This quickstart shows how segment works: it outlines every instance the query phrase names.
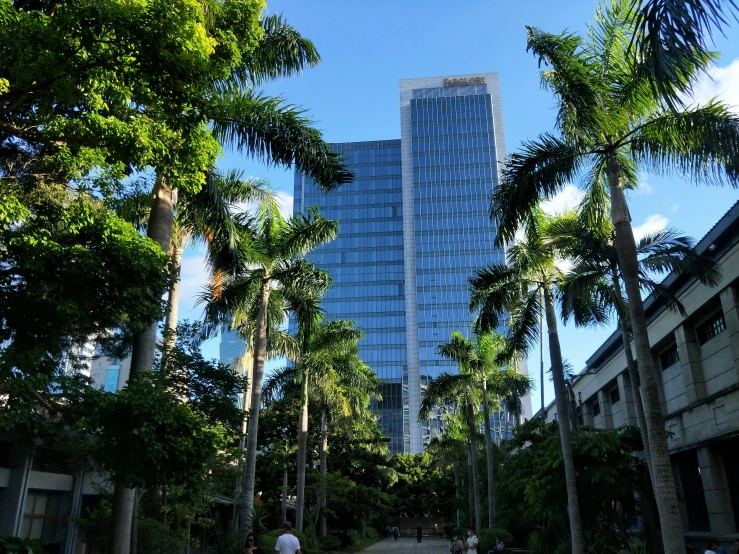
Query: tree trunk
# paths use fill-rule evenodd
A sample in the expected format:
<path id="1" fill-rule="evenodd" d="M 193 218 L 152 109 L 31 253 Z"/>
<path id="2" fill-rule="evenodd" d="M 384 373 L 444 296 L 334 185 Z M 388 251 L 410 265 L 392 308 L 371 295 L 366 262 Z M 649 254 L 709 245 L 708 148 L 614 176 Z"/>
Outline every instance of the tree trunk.
<path id="1" fill-rule="evenodd" d="M 556 405 L 557 417 L 560 433 L 566 482 L 569 520 L 572 546 L 572 554 L 584 554 L 584 543 L 579 508 L 575 469 L 572 449 L 571 432 L 571 426 L 569 414 L 569 400 L 565 382 L 563 364 L 557 326 L 557 318 L 552 294 L 549 288 L 545 286 L 544 291 L 546 320 L 548 332 L 548 338 Z"/>
<path id="2" fill-rule="evenodd" d="M 477 428 L 473 419 L 470 415 L 468 422 L 470 433 L 470 442 L 472 473 L 473 496 L 474 500 L 475 528 L 476 531 L 480 531 L 482 526 L 481 511 L 481 500 L 480 495 L 479 472 L 477 436 Z"/>
<path id="3" fill-rule="evenodd" d="M 287 463 L 283 463 L 283 480 L 281 500 L 281 525 L 287 520 L 287 502 L 288 480 L 288 468 Z"/>
<path id="4" fill-rule="evenodd" d="M 494 487 L 494 472 L 493 449 L 490 423 L 489 404 L 487 390 L 487 380 L 484 376 L 482 381 L 483 401 L 484 424 L 485 434 L 485 442 L 487 461 L 487 475 L 488 485 L 487 489 L 489 514 L 488 512 L 488 528 L 491 529 L 495 527 L 495 510 Z"/>
<path id="5" fill-rule="evenodd" d="M 456 508 L 456 526 L 461 528 L 461 488 L 462 486 L 461 473 L 458 461 L 455 461 L 453 466 L 454 468 L 455 490 L 455 495 L 457 507 Z"/>
<path id="6" fill-rule="evenodd" d="M 675 485 L 673 477 L 659 394 L 657 377 L 649 341 L 648 331 L 639 282 L 638 261 L 634 236 L 622 186 L 622 172 L 614 153 L 608 158 L 607 171 L 611 195 L 611 216 L 615 231 L 615 243 L 620 268 L 626 290 L 636 350 L 640 380 L 652 465 L 652 480 L 659 516 L 665 554 L 682 554 L 685 548 L 683 531 Z"/>
<path id="7" fill-rule="evenodd" d="M 324 538 L 327 534 L 325 511 L 327 504 L 326 480 L 327 476 L 327 443 L 328 439 L 327 418 L 326 410 L 324 409 L 321 416 L 321 432 L 320 453 L 319 457 L 321 482 L 320 489 L 319 514 L 319 536 Z"/>
<path id="8" fill-rule="evenodd" d="M 303 532 L 304 511 L 307 452 L 308 422 L 308 377 L 307 370 L 303 370 L 302 380 L 301 401 L 298 431 L 298 450 L 297 473 L 296 500 L 296 530 Z"/>
<path id="9" fill-rule="evenodd" d="M 471 457 L 471 451 L 468 455 L 468 477 L 467 481 L 468 487 L 468 525 L 473 527 L 474 523 L 474 495 L 473 490 L 472 469 L 470 461 Z"/>
<path id="10" fill-rule="evenodd" d="M 545 407 L 544 384 L 544 376 L 545 372 L 544 367 L 544 327 L 545 317 L 543 312 L 544 310 L 544 296 L 543 291 L 540 291 L 540 300 L 541 304 L 540 313 L 540 367 L 540 381 L 539 385 L 540 389 L 540 396 L 542 415 L 542 420 L 546 420 Z"/>
<path id="11" fill-rule="evenodd" d="M 246 453 L 243 478 L 238 543 L 242 545 L 246 543 L 246 536 L 251 530 L 251 519 L 254 503 L 254 492 L 259 419 L 267 342 L 267 311 L 270 293 L 270 279 L 266 274 L 261 286 L 260 301 L 257 318 L 255 336 L 253 368 L 252 374 L 253 380 L 251 387 L 251 399 L 247 432 Z"/>
<path id="12" fill-rule="evenodd" d="M 111 525 L 107 553 L 112 554 L 131 554 L 131 545 L 132 517 L 136 496 L 135 490 L 126 488 L 120 481 L 116 480 L 114 486 L 114 499 L 111 517 Z M 147 236 L 157 242 L 165 253 L 169 250 L 174 214 L 176 192 L 167 185 L 166 180 L 161 173 L 157 173 L 156 181 L 153 191 L 153 200 L 148 227 Z M 129 379 L 139 372 L 152 370 L 154 362 L 158 322 L 153 322 L 148 328 L 134 337 Z"/>
<path id="13" fill-rule="evenodd" d="M 640 389 L 637 385 L 638 381 L 638 370 L 632 353 L 628 325 L 622 309 L 626 304 L 622 298 L 620 278 L 619 279 L 617 267 L 612 267 L 612 275 L 614 291 L 619 305 L 617 310 L 627 366 L 631 390 L 636 412 L 638 425 L 643 443 L 647 465 L 651 480 L 653 474 L 652 469 L 648 434 L 644 410 L 642 402 Z"/>
<path id="14" fill-rule="evenodd" d="M 172 248 L 172 254 L 174 266 L 173 271 L 174 279 L 169 291 L 168 298 L 167 313 L 165 321 L 165 332 L 168 332 L 168 336 L 170 344 L 174 344 L 176 338 L 176 334 L 178 318 L 178 309 L 181 286 L 181 271 L 183 252 L 183 248 L 177 247 Z"/>

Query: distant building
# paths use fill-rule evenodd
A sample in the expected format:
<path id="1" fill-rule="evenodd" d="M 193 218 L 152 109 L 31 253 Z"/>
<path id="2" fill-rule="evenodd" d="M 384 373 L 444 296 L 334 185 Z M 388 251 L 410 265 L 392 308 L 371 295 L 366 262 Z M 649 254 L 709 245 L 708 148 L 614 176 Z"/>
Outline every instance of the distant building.
<path id="1" fill-rule="evenodd" d="M 645 302 L 650 342 L 660 381 L 660 404 L 669 436 L 668 442 L 685 532 L 698 540 L 710 535 L 732 542 L 739 530 L 739 202 L 707 234 L 696 246 L 697 252 L 712 256 L 720 262 L 723 279 L 719 287 L 708 287 L 685 275 L 671 274 L 662 282 L 676 294 L 688 313 L 687 318 L 667 309 L 664 303 L 651 296 Z M 574 379 L 573 387 L 579 423 L 608 429 L 637 424 L 621 333 L 617 330 L 588 360 L 584 373 Z M 545 412 L 547 420 L 555 420 L 557 413 L 555 405 L 550 403 Z"/>
<path id="2" fill-rule="evenodd" d="M 311 258 L 330 273 L 335 284 L 323 301 L 329 318 L 355 320 L 366 335 L 359 353 L 365 361 L 385 383 L 377 406 L 392 452 L 419 452 L 440 429 L 441 421 L 435 416 L 422 427 L 417 421 L 423 389 L 442 372 L 457 372 L 457 365 L 436 354 L 438 345 L 449 340 L 454 329 L 468 334 L 471 322 L 468 278 L 479 268 L 505 259 L 503 250 L 494 246 L 496 229 L 488 214 L 490 192 L 497 186 L 499 163 L 506 158 L 498 73 L 401 80 L 400 85 L 401 139 L 332 144 L 334 151 L 342 153 L 357 179 L 326 195 L 302 173 L 295 174 L 294 209 L 297 214 L 317 205 L 324 216 L 340 221 L 340 237 L 317 250 Z M 507 417 L 495 414 L 498 433 L 505 433 Z M 524 399 L 524 417 L 530 417 L 530 398 Z"/>

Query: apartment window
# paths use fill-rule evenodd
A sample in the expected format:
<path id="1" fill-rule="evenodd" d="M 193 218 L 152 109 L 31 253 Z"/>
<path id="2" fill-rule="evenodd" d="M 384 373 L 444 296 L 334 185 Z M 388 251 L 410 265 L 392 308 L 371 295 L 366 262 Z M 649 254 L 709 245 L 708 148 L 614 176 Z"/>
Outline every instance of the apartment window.
<path id="1" fill-rule="evenodd" d="M 719 311 L 698 326 L 697 331 L 698 338 L 701 345 L 705 344 L 720 333 L 725 330 L 726 325 L 723 313 Z"/>
<path id="2" fill-rule="evenodd" d="M 22 530 L 21 534 L 22 538 L 39 540 L 53 542 L 55 535 L 59 509 L 61 494 L 29 490 L 27 496 L 25 504 Z"/>
<path id="3" fill-rule="evenodd" d="M 116 368 L 110 368 L 106 370 L 104 389 L 105 392 L 115 392 L 117 389 L 119 374 L 120 369 Z"/>
<path id="4" fill-rule="evenodd" d="M 661 368 L 663 371 L 670 367 L 679 361 L 679 357 L 678 350 L 676 344 L 672 344 L 669 348 L 662 352 L 659 356 Z"/>
<path id="5" fill-rule="evenodd" d="M 600 407 L 598 402 L 596 401 L 595 401 L 591 404 L 591 408 L 593 416 L 598 416 L 600 413 Z"/>
<path id="6" fill-rule="evenodd" d="M 609 395 L 611 404 L 615 404 L 619 402 L 620 398 L 620 393 L 618 387 L 617 387 L 610 390 Z"/>

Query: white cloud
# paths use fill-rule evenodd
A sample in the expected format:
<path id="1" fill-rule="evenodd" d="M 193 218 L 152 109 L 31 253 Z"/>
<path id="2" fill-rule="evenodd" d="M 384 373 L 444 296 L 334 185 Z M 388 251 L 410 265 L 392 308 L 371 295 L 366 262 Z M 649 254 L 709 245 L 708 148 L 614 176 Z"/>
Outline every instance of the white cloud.
<path id="1" fill-rule="evenodd" d="M 572 184 L 568 184 L 556 195 L 550 199 L 542 203 L 541 206 L 544 212 L 550 215 L 556 215 L 565 213 L 576 208 L 584 197 L 584 193 Z"/>
<path id="2" fill-rule="evenodd" d="M 716 97 L 721 101 L 733 107 L 735 111 L 739 112 L 739 58 L 735 59 L 726 66 L 721 67 L 715 66 L 709 69 L 707 73 L 701 76 L 695 86 L 693 91 L 692 98 L 697 105 L 703 105 L 708 101 Z"/>
<path id="3" fill-rule="evenodd" d="M 637 187 L 633 190 L 633 194 L 640 195 L 650 195 L 653 191 L 653 187 L 649 184 L 648 179 L 648 174 L 642 172 L 638 176 L 637 183 Z"/>
<path id="4" fill-rule="evenodd" d="M 634 238 L 638 241 L 646 235 L 666 228 L 666 227 L 669 222 L 668 218 L 660 214 L 653 214 L 648 216 L 644 222 L 640 225 L 633 227 Z"/>

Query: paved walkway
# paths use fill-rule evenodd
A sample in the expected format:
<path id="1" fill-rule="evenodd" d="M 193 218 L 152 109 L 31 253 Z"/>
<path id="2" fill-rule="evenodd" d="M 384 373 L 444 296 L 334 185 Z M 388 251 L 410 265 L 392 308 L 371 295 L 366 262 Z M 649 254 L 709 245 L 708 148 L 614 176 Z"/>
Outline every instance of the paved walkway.
<path id="1" fill-rule="evenodd" d="M 415 537 L 399 537 L 397 541 L 390 539 L 385 539 L 361 551 L 362 554 L 448 554 L 449 543 L 445 538 L 427 537 L 423 537 L 422 542 L 418 543 Z"/>

